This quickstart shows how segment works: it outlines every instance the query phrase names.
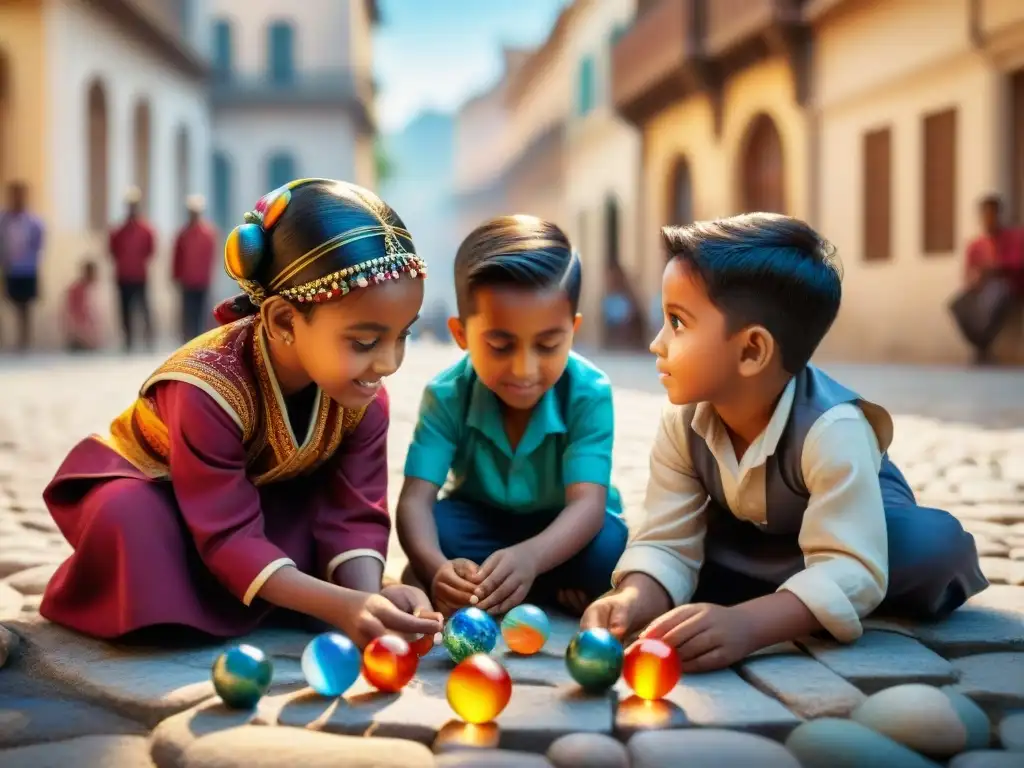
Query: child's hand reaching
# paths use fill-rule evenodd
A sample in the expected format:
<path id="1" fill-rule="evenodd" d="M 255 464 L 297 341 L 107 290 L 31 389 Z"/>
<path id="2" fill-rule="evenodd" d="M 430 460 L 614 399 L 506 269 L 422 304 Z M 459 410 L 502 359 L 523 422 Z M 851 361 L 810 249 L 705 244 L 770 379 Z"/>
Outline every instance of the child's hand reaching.
<path id="1" fill-rule="evenodd" d="M 414 635 L 435 634 L 443 628 L 438 618 L 418 617 L 404 611 L 385 596 L 378 594 L 351 591 L 340 601 L 328 622 L 340 628 L 360 649 L 375 638 L 385 634 Z"/>
<path id="2" fill-rule="evenodd" d="M 745 614 L 733 608 L 710 604 L 688 604 L 680 606 L 657 618 L 640 634 L 640 638 L 658 638 L 670 646 L 677 647 L 684 672 L 703 672 L 725 668 L 744 658 L 753 651 L 748 640 L 752 635 Z"/>
<path id="3" fill-rule="evenodd" d="M 460 608 L 470 604 L 480 578 L 478 564 L 463 558 L 446 561 L 437 571 L 430 586 L 431 597 L 438 610 L 445 615 L 449 615 Z"/>
<path id="4" fill-rule="evenodd" d="M 591 604 L 583 613 L 580 625 L 583 630 L 595 628 L 607 629 L 613 635 L 621 641 L 634 623 L 638 596 L 636 590 L 624 590 L 612 592 L 600 598 Z"/>
<path id="5" fill-rule="evenodd" d="M 426 594 L 418 588 L 410 585 L 400 584 L 393 584 L 382 588 L 380 594 L 385 597 L 401 610 L 418 617 L 436 620 L 440 626 L 443 621 L 443 616 L 435 610 Z"/>
<path id="6" fill-rule="evenodd" d="M 525 600 L 537 576 L 537 569 L 533 556 L 527 548 L 522 546 L 514 546 L 493 553 L 482 565 L 479 572 L 480 582 L 474 593 L 479 600 L 477 607 L 493 614 L 503 614 Z"/>

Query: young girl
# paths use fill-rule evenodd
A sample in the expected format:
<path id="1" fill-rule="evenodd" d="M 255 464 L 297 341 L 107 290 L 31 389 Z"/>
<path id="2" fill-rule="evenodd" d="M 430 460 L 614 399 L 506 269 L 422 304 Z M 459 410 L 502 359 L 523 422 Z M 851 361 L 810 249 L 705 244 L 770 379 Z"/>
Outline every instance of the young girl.
<path id="1" fill-rule="evenodd" d="M 135 403 L 112 423 L 109 437 L 90 436 L 73 449 L 43 495 L 50 512 L 75 552 L 55 573 L 40 608 L 46 618 L 95 637 L 115 638 L 144 629 L 188 628 L 219 637 L 238 636 L 256 628 L 274 605 L 338 627 L 361 645 L 383 632 L 433 633 L 441 627 L 423 592 L 407 586 L 380 587 L 389 533 L 386 451 L 389 402 L 381 381 L 401 366 L 406 338 L 422 303 L 425 269 L 399 216 L 371 192 L 343 182 L 305 178 L 267 194 L 227 238 L 224 266 L 245 293 L 217 309 L 221 326 L 183 346 L 145 382 Z"/>

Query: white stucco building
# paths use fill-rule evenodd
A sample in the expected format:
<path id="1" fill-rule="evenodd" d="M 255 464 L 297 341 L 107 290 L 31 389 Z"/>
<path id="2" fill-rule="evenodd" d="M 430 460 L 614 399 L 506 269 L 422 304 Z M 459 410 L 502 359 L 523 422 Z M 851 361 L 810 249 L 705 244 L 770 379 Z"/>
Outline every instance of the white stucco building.
<path id="1" fill-rule="evenodd" d="M 133 184 L 141 188 L 145 210 L 158 232 L 158 254 L 152 268 L 151 300 L 161 328 L 170 305 L 168 252 L 174 232 L 184 219 L 184 196 L 208 188 L 210 133 L 203 34 L 207 0 L 12 0 L 0 4 L 0 184 L 18 180 L 28 184 L 31 207 L 46 220 L 47 238 L 40 277 L 41 297 L 33 320 L 37 347 L 55 344 L 59 336 L 58 310 L 65 288 L 76 278 L 81 258 L 91 256 L 107 271 L 106 236 L 108 227 L 122 216 L 124 192 Z M 113 306 L 108 280 L 102 280 L 98 307 L 105 310 Z"/>
<path id="2" fill-rule="evenodd" d="M 212 102 L 214 134 L 210 214 L 225 231 L 239 222 L 261 195 L 293 178 L 310 177 L 340 178 L 373 188 L 375 181 L 372 131 L 371 26 L 377 19 L 376 3 L 361 0 L 304 0 L 285 4 L 279 0 L 211 0 Z"/>

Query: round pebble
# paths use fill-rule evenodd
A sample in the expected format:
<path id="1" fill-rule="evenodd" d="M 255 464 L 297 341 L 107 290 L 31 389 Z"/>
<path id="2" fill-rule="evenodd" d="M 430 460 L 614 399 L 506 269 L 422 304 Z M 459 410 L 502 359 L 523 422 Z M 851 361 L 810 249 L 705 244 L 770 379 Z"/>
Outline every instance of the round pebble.
<path id="1" fill-rule="evenodd" d="M 930 756 L 946 758 L 969 749 L 980 749 L 988 745 L 991 726 L 987 716 L 975 703 L 959 694 L 948 694 L 936 687 L 922 684 L 905 684 L 882 690 L 869 697 L 850 714 L 851 719 L 914 750 Z"/>
<path id="2" fill-rule="evenodd" d="M 823 718 L 803 723 L 792 732 L 785 743 L 786 748 L 795 756 L 802 768 L 915 768 L 938 768 L 938 764 L 883 735 L 855 721 L 835 718 Z"/>
<path id="3" fill-rule="evenodd" d="M 996 750 L 979 750 L 981 751 L 965 752 L 952 759 L 948 764 L 948 768 L 1020 768 L 1022 764 L 1020 753 Z"/>
<path id="4" fill-rule="evenodd" d="M 627 746 L 632 768 L 663 768 L 667 766 L 684 766 L 688 768 L 721 768 L 727 766 L 756 766 L 760 768 L 802 768 L 797 759 L 778 743 L 757 735 L 723 729 L 702 728 L 696 729 L 639 732 L 630 739 Z"/>
<path id="5" fill-rule="evenodd" d="M 548 761 L 556 768 L 579 768 L 584 765 L 588 768 L 630 768 L 629 757 L 625 746 L 616 739 L 606 735 L 590 733 L 576 733 L 563 736 L 552 743 L 546 754 Z"/>
<path id="6" fill-rule="evenodd" d="M 1024 752 L 1024 710 L 1007 716 L 1000 722 L 998 730 L 1000 741 L 1004 749 L 1016 752 Z"/>

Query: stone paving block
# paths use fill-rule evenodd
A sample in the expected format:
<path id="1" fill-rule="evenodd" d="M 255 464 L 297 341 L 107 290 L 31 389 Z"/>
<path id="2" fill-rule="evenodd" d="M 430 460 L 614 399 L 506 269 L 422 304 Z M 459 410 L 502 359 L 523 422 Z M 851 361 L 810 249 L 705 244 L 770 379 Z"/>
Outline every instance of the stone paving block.
<path id="1" fill-rule="evenodd" d="M 556 768 L 630 768 L 629 756 L 626 747 L 620 742 L 609 736 L 598 734 L 575 733 L 561 737 L 551 745 L 546 754 L 548 761 Z"/>
<path id="2" fill-rule="evenodd" d="M 0 581 L 0 620 L 15 619 L 20 615 L 24 602 L 24 596 L 19 592 L 4 582 Z"/>
<path id="3" fill-rule="evenodd" d="M 210 666 L 218 651 L 208 648 L 191 650 L 138 648 L 121 646 L 85 637 L 38 618 L 6 623 L 8 627 L 21 636 L 24 655 L 34 674 L 75 690 L 81 697 L 153 727 L 167 717 L 214 696 L 210 675 Z M 288 632 L 260 632 L 237 642 L 250 642 L 267 650 L 275 663 L 275 687 L 294 685 L 302 679 L 298 661 L 292 658 L 274 656 L 275 642 L 280 646 Z"/>
<path id="4" fill-rule="evenodd" d="M 615 702 L 611 692 L 604 695 L 586 695 L 574 684 L 554 688 L 546 686 L 517 685 L 513 689 L 511 700 L 506 708 L 496 719 L 500 737 L 499 745 L 505 749 L 544 753 L 556 739 L 571 733 L 611 734 L 615 723 Z"/>
<path id="5" fill-rule="evenodd" d="M 438 756 L 434 765 L 438 768 L 551 768 L 551 763 L 543 756 L 529 753 L 501 750 L 480 750 L 471 752 L 455 752 Z"/>
<path id="6" fill-rule="evenodd" d="M 901 683 L 915 682 L 933 684 L 952 683 L 956 678 L 956 672 L 950 663 L 917 641 L 897 633 L 878 631 L 867 631 L 853 644 L 845 645 L 829 640 L 810 638 L 799 641 L 799 645 L 823 664 L 868 694 Z"/>
<path id="7" fill-rule="evenodd" d="M 290 698 L 288 694 L 264 696 L 253 710 L 235 710 L 227 707 L 217 698 L 207 700 L 189 709 L 174 715 L 161 722 L 150 734 L 151 756 L 158 768 L 177 768 L 183 764 L 185 751 L 198 739 L 204 736 L 250 724 L 270 724 L 276 721 L 280 707 Z"/>
<path id="8" fill-rule="evenodd" d="M 59 565 L 52 563 L 38 566 L 10 575 L 3 582 L 25 596 L 43 594 L 50 579 Z"/>
<path id="9" fill-rule="evenodd" d="M 1024 652 L 1001 652 L 966 656 L 955 659 L 953 663 L 959 673 L 959 681 L 948 688 L 974 700 L 991 714 L 996 713 L 1000 714 L 1017 709 L 1024 709 Z"/>
<path id="10" fill-rule="evenodd" d="M 1024 650 L 1024 588 L 1004 585 L 993 585 L 971 598 L 966 604 L 941 622 L 909 625 L 915 636 L 924 644 L 945 656 L 950 657 L 989 651 L 1012 650 Z"/>
<path id="11" fill-rule="evenodd" d="M 787 643 L 769 652 L 763 652 L 744 661 L 738 670 L 741 677 L 779 700 L 791 711 L 803 718 L 832 717 L 846 716 L 866 699 L 863 692 L 820 662 L 802 652 L 795 644 Z"/>
<path id="12" fill-rule="evenodd" d="M 998 728 L 998 734 L 1000 743 L 1004 749 L 1016 752 L 1024 753 L 1024 711 L 1010 713 L 1000 721 Z"/>
<path id="13" fill-rule="evenodd" d="M 685 675 L 681 681 L 662 701 L 646 702 L 636 697 L 622 679 L 616 685 L 620 699 L 615 721 L 616 736 L 625 741 L 637 732 L 658 729 L 698 727 L 725 728 L 751 732 L 781 740 L 802 721 L 778 701 L 752 686 L 731 669 L 707 673 Z"/>
<path id="14" fill-rule="evenodd" d="M 637 734 L 628 741 L 628 748 L 632 768 L 663 768 L 680 764 L 686 768 L 718 768 L 746 766 L 761 768 L 800 768 L 800 764 L 793 755 L 778 743 L 761 736 L 715 728 L 703 728 L 678 731 L 646 732 Z"/>
<path id="15" fill-rule="evenodd" d="M 19 665 L 4 669 L 0 678 L 0 749 L 23 746 L 43 742 L 61 741 L 78 737 L 98 734 L 115 735 L 146 735 L 149 731 L 141 723 L 121 716 L 96 705 L 75 699 L 72 692 L 64 690 L 51 683 L 33 677 Z"/>
<path id="16" fill-rule="evenodd" d="M 1022 763 L 1020 754 L 995 750 L 981 750 L 964 753 L 953 758 L 948 764 L 948 768 L 1021 768 Z"/>
<path id="17" fill-rule="evenodd" d="M 244 725 L 236 728 L 212 733 L 196 740 L 184 751 L 180 768 L 279 768 L 284 765 L 305 768 L 414 768 L 434 768 L 433 754 L 424 746 L 415 742 L 392 739 L 368 739 L 338 736 L 313 731 Z"/>
<path id="18" fill-rule="evenodd" d="M 93 735 L 44 744 L 39 744 L 4 750 L 0 750 L 0 765 L 7 768 L 96 768 L 154 768 L 149 755 L 149 741 L 143 736 L 123 736 Z"/>

